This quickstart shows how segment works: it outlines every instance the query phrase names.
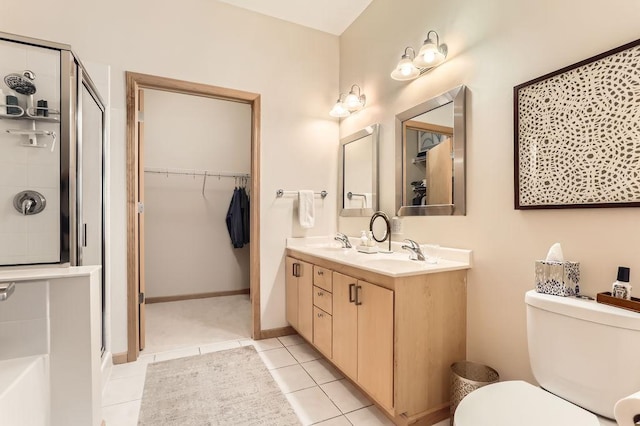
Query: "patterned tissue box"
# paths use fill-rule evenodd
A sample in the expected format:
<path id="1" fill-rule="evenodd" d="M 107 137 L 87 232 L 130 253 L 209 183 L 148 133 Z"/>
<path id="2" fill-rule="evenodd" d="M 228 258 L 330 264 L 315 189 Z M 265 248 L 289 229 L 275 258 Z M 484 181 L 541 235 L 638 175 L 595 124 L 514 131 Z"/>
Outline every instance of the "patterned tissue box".
<path id="1" fill-rule="evenodd" d="M 580 276 L 579 269 L 579 262 L 563 261 L 565 262 L 545 261 L 541 260 L 535 262 L 535 275 L 536 291 L 542 293 L 561 296 L 572 296 L 579 293 L 579 280 Z"/>

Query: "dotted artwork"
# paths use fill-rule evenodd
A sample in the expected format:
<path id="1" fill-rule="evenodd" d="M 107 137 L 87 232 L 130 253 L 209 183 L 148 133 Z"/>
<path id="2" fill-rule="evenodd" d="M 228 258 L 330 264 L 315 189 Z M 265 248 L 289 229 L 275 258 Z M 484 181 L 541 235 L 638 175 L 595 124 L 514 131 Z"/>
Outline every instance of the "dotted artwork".
<path id="1" fill-rule="evenodd" d="M 640 45 L 632 47 L 530 85 L 522 87 L 517 91 L 517 130 L 519 186 L 518 198 L 520 206 L 552 206 L 640 202 Z"/>

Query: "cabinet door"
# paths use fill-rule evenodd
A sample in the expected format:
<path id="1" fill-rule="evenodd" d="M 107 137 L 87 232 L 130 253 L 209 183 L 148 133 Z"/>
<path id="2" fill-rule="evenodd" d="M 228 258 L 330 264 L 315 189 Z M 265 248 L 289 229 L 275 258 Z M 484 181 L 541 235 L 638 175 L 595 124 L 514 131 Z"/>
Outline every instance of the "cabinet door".
<path id="1" fill-rule="evenodd" d="M 332 316 L 318 307 L 314 306 L 313 344 L 328 358 L 332 359 Z"/>
<path id="2" fill-rule="evenodd" d="M 333 277 L 333 360 L 338 367 L 351 378 L 356 380 L 358 371 L 357 365 L 358 357 L 357 336 L 358 338 L 358 317 L 357 308 L 354 302 L 356 284 L 357 280 L 351 277 L 334 272 Z"/>
<path id="3" fill-rule="evenodd" d="M 296 263 L 300 265 L 297 269 L 298 291 L 298 331 L 302 337 L 311 342 L 313 338 L 313 265 L 309 263 L 297 260 Z"/>
<path id="4" fill-rule="evenodd" d="M 286 257 L 285 262 L 286 273 L 285 274 L 286 308 L 286 319 L 289 324 L 297 330 L 298 328 L 298 279 L 296 275 L 296 270 L 299 266 L 296 266 L 297 260 L 290 257 Z"/>
<path id="5" fill-rule="evenodd" d="M 356 301 L 358 305 L 357 320 L 357 340 L 358 344 L 357 357 L 357 382 L 383 405 L 388 408 L 393 408 L 393 335 L 394 323 L 393 308 L 394 298 L 393 291 L 362 281 L 357 282 Z"/>

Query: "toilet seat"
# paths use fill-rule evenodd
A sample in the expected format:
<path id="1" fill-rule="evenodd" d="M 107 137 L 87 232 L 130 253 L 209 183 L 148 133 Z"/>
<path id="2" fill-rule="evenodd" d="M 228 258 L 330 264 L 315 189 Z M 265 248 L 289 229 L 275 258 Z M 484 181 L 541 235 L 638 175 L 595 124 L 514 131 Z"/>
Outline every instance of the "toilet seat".
<path id="1" fill-rule="evenodd" d="M 461 401 L 456 410 L 454 418 L 454 426 L 565 426 L 599 426 L 600 423 L 596 415 L 537 387 L 523 381 L 507 381 L 485 386 L 472 392 Z"/>

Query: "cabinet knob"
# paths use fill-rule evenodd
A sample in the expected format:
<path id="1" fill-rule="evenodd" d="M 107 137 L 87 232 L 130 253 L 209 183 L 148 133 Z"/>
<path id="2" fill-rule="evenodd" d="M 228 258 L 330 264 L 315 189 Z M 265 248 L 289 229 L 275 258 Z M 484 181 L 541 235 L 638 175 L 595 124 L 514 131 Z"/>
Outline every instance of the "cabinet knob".
<path id="1" fill-rule="evenodd" d="M 317 294 L 319 296 L 324 296 L 324 293 L 320 291 L 318 291 Z"/>
<path id="2" fill-rule="evenodd" d="M 318 275 L 322 275 L 325 273 L 323 271 L 319 270 L 317 272 Z"/>
<path id="3" fill-rule="evenodd" d="M 321 318 L 324 316 L 322 313 L 318 313 L 317 315 L 320 319 Z"/>

